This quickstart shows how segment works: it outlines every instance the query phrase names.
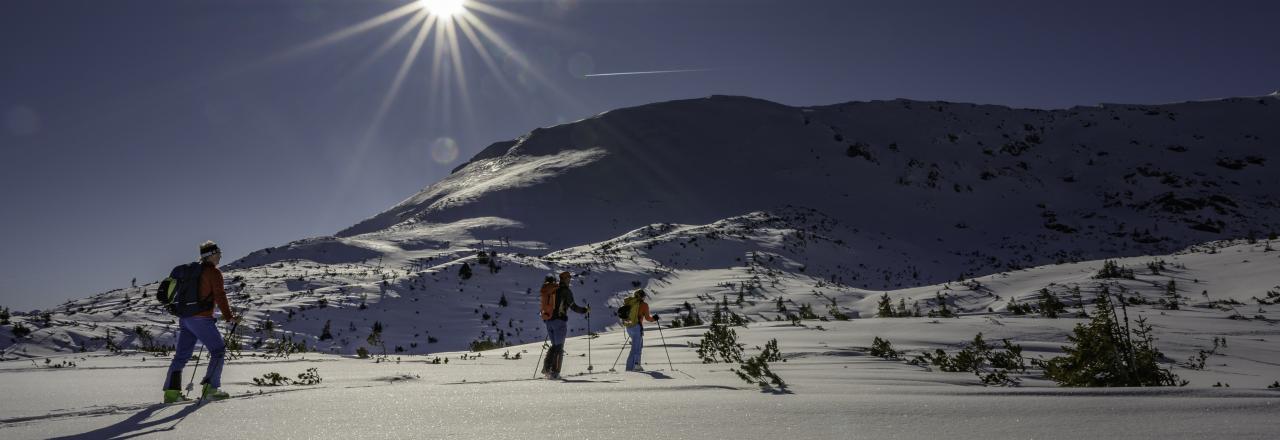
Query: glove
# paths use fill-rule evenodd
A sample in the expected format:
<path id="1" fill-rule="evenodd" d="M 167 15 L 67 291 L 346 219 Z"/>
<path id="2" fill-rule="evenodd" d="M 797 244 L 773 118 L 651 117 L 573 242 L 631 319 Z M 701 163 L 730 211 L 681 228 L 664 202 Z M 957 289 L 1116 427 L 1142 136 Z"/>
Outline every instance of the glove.
<path id="1" fill-rule="evenodd" d="M 655 322 L 660 320 L 660 316 L 656 314 L 652 315 L 652 316 Z"/>

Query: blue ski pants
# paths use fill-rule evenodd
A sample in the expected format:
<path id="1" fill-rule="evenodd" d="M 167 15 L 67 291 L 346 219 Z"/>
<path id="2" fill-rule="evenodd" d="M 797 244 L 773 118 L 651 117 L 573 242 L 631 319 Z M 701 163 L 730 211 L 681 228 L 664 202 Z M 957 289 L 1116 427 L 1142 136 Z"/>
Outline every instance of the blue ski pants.
<path id="1" fill-rule="evenodd" d="M 209 363 L 202 384 L 206 383 L 215 388 L 220 388 L 220 379 L 225 359 L 226 347 L 213 317 L 188 317 L 179 319 L 179 326 L 174 358 L 169 367 L 165 385 L 165 389 L 181 389 L 181 372 L 192 356 L 195 344 L 198 340 L 208 351 Z"/>
<path id="2" fill-rule="evenodd" d="M 631 347 L 630 352 L 627 358 L 626 369 L 631 371 L 640 364 L 643 345 L 643 324 L 638 324 L 631 327 L 626 327 L 627 334 L 631 341 Z"/>

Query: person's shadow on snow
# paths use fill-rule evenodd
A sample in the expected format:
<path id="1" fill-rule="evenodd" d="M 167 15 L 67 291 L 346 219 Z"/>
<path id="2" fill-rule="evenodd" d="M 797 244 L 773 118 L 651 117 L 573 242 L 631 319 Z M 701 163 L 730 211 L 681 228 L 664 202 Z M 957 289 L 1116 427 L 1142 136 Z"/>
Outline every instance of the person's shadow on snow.
<path id="1" fill-rule="evenodd" d="M 641 373 L 651 376 L 653 379 L 673 379 L 672 377 L 658 371 L 645 371 Z"/>
<path id="2" fill-rule="evenodd" d="M 100 439 L 121 440 L 151 434 L 173 430 L 178 423 L 172 424 L 174 425 L 147 429 L 175 421 L 179 422 L 202 406 L 197 403 L 187 404 L 182 410 L 166 417 L 154 420 L 147 420 L 158 411 L 169 406 L 164 404 L 157 404 L 150 406 L 115 424 L 84 433 L 62 437 L 58 437 L 54 439 Z"/>

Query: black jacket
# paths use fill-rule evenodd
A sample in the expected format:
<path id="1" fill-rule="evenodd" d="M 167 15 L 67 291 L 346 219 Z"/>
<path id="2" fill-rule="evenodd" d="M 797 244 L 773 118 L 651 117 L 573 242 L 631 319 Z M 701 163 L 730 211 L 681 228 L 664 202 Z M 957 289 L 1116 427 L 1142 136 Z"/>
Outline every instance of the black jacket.
<path id="1" fill-rule="evenodd" d="M 581 314 L 585 314 L 587 309 L 576 304 L 574 300 L 572 292 L 568 285 L 562 283 L 556 291 L 555 300 L 555 305 L 552 311 L 552 315 L 550 319 L 554 320 L 556 319 L 564 321 L 568 320 L 567 311 L 572 310 L 577 313 Z"/>

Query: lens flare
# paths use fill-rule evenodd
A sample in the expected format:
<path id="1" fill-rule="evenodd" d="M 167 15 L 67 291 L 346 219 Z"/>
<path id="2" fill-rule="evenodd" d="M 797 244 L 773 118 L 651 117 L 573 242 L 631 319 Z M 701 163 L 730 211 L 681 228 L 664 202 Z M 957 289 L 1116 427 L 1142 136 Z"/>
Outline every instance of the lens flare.
<path id="1" fill-rule="evenodd" d="M 418 3 L 424 7 L 429 12 L 434 15 L 446 17 L 450 17 L 461 12 L 465 9 L 466 0 L 418 0 Z"/>

